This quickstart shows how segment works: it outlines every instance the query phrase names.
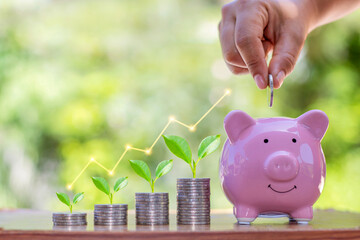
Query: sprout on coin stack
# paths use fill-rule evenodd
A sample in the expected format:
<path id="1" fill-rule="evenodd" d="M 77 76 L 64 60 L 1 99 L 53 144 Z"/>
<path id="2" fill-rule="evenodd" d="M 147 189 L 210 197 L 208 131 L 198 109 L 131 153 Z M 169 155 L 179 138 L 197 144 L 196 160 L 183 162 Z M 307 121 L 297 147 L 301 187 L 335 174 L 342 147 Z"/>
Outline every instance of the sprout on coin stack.
<path id="1" fill-rule="evenodd" d="M 196 178 L 196 172 L 199 161 L 214 152 L 220 146 L 220 135 L 209 136 L 202 140 L 198 148 L 198 154 L 197 159 L 193 159 L 191 150 L 189 144 L 185 139 L 178 136 L 168 136 L 162 135 L 167 146 L 172 153 L 189 164 L 192 171 L 193 178 L 181 178 L 177 179 L 177 220 L 178 224 L 210 224 L 210 178 Z"/>
<path id="2" fill-rule="evenodd" d="M 128 182 L 128 177 L 122 177 L 116 180 L 113 189 L 113 193 L 110 189 L 109 183 L 104 178 L 100 177 L 92 177 L 92 181 L 97 188 L 108 196 L 110 204 L 96 204 L 94 208 L 94 224 L 97 225 L 107 226 L 120 225 L 127 225 L 127 216 L 128 204 L 113 204 L 113 198 L 115 193 L 127 186 Z"/>
<path id="3" fill-rule="evenodd" d="M 149 166 L 143 161 L 139 160 L 130 160 L 130 164 L 133 169 L 138 175 L 146 180 L 150 185 L 151 189 L 151 193 L 135 193 L 136 203 L 136 224 L 141 225 L 165 225 L 169 224 L 169 204 L 168 193 L 155 193 L 154 188 L 155 182 L 161 177 L 169 172 L 172 168 L 173 164 L 173 160 L 166 160 L 159 163 L 156 169 L 155 177 L 153 180 Z"/>
<path id="4" fill-rule="evenodd" d="M 85 225 L 87 224 L 86 217 L 86 213 L 78 213 L 80 212 L 73 213 L 73 205 L 77 204 L 79 202 L 84 198 L 84 194 L 83 192 L 75 194 L 71 203 L 69 196 L 67 195 L 68 194 L 56 192 L 57 196 L 60 201 L 69 207 L 70 213 L 66 212 L 67 213 L 53 213 L 53 222 L 54 226 L 74 226 Z"/>

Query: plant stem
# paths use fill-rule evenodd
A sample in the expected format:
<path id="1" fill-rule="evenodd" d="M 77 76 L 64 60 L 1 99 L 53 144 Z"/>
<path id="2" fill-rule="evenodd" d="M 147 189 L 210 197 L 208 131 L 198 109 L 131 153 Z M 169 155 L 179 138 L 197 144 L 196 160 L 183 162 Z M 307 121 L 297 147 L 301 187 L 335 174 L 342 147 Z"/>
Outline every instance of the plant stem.
<path id="1" fill-rule="evenodd" d="M 72 213 L 72 203 L 69 207 L 70 209 L 70 213 Z"/>
<path id="2" fill-rule="evenodd" d="M 195 166 L 192 167 L 193 173 L 193 178 L 196 178 L 196 168 L 198 163 L 200 159 L 199 157 L 197 161 L 195 161 L 197 162 L 193 161 L 193 165 Z"/>
<path id="3" fill-rule="evenodd" d="M 110 204 L 114 203 L 113 202 L 113 194 L 111 193 L 109 194 Z"/>
<path id="4" fill-rule="evenodd" d="M 192 165 L 193 178 L 196 178 L 196 169 L 197 161 L 196 163 L 193 159 L 192 161 L 192 163 L 193 167 Z"/>
<path id="5" fill-rule="evenodd" d="M 152 179 L 150 184 L 151 188 L 153 194 L 154 192 L 154 185 L 155 181 L 153 180 Z"/>

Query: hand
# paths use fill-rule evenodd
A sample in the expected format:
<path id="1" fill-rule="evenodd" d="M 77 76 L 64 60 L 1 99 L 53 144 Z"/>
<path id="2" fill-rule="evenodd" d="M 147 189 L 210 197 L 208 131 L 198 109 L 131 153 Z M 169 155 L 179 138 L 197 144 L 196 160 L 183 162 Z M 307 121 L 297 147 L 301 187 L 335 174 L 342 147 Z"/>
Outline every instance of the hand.
<path id="1" fill-rule="evenodd" d="M 305 41 L 308 34 L 314 25 L 314 17 L 316 13 L 316 9 L 312 0 L 237 0 L 223 6 L 222 11 L 222 19 L 219 25 L 219 32 L 223 55 L 228 67 L 233 74 L 251 73 L 257 85 L 261 89 L 267 88 L 268 82 L 268 74 L 272 74 L 274 81 L 274 87 L 279 88 L 282 84 L 285 77 L 292 72 Z M 273 50 L 273 54 L 268 68 L 266 60 L 269 52 Z"/>

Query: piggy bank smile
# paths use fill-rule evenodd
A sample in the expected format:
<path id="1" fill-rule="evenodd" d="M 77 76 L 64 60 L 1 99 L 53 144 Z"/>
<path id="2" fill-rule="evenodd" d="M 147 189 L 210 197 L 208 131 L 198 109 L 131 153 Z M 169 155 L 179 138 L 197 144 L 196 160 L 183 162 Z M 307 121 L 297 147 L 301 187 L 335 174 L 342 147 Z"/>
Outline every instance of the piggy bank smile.
<path id="1" fill-rule="evenodd" d="M 324 156 L 321 146 L 321 141 L 328 127 L 328 119 L 325 113 L 319 110 L 312 110 L 294 119 L 290 118 L 267 118 L 255 119 L 241 111 L 232 111 L 225 117 L 224 126 L 228 138 L 224 145 L 219 168 L 221 184 L 225 194 L 234 206 L 234 214 L 240 224 L 248 224 L 258 217 L 270 212 L 283 213 L 299 223 L 308 223 L 313 217 L 312 206 L 320 196 L 324 185 L 326 165 Z"/>
<path id="2" fill-rule="evenodd" d="M 281 191 L 274 189 L 271 185 L 270 183 L 268 186 L 268 188 L 269 188 L 273 191 L 277 193 L 287 193 L 292 191 L 293 190 L 297 189 L 296 185 L 295 185 L 290 189 L 285 191 Z"/>

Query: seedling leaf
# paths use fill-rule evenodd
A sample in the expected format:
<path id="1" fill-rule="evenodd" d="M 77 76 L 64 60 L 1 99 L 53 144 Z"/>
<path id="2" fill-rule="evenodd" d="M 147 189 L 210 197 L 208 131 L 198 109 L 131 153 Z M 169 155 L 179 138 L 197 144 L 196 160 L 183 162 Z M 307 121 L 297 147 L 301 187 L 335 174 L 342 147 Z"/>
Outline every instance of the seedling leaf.
<path id="1" fill-rule="evenodd" d="M 108 195 L 110 194 L 110 188 L 108 183 L 104 178 L 100 177 L 92 177 L 92 180 L 96 187 L 101 191 Z"/>
<path id="2" fill-rule="evenodd" d="M 219 147 L 220 143 L 220 135 L 215 135 L 213 136 L 209 136 L 202 140 L 202 141 L 199 146 L 198 151 L 198 158 L 201 159 L 212 153 Z"/>
<path id="3" fill-rule="evenodd" d="M 82 193 L 77 193 L 73 198 L 73 204 L 76 204 L 81 201 L 84 197 L 84 192 L 80 192 Z"/>
<path id="4" fill-rule="evenodd" d="M 70 200 L 67 194 L 63 193 L 60 193 L 58 192 L 56 193 L 59 200 L 63 203 L 70 207 L 71 203 L 70 204 Z"/>
<path id="5" fill-rule="evenodd" d="M 114 185 L 114 192 L 117 192 L 121 189 L 127 186 L 128 182 L 128 177 L 122 177 L 118 179 L 117 180 Z"/>
<path id="6" fill-rule="evenodd" d="M 160 178 L 162 176 L 166 174 L 172 169 L 173 165 L 173 160 L 165 160 L 161 162 L 157 165 L 156 172 L 156 178 Z"/>
<path id="7" fill-rule="evenodd" d="M 167 146 L 172 153 L 178 157 L 182 159 L 189 164 L 191 164 L 192 159 L 192 155 L 190 147 L 188 143 L 185 139 L 178 136 L 170 135 L 172 136 L 163 135 L 164 140 Z"/>
<path id="8" fill-rule="evenodd" d="M 147 164 L 143 161 L 139 160 L 129 160 L 130 164 L 133 169 L 139 176 L 143 178 L 149 182 L 151 182 L 152 181 L 151 177 L 151 173 L 149 168 Z"/>

